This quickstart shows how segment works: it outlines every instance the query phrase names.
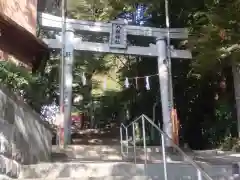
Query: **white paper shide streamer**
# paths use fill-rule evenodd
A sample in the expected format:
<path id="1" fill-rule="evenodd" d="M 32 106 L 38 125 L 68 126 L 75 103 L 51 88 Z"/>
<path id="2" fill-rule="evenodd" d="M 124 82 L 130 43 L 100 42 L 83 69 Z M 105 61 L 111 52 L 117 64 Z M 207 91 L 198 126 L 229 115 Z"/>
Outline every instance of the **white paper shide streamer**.
<path id="1" fill-rule="evenodd" d="M 82 78 L 82 84 L 85 85 L 86 85 L 86 77 L 84 72 L 83 71 Z"/>
<path id="2" fill-rule="evenodd" d="M 146 76 L 145 79 L 145 86 L 147 90 L 151 90 L 150 89 L 149 76 Z"/>
<path id="3" fill-rule="evenodd" d="M 129 88 L 129 80 L 126 76 L 125 81 L 125 87 L 128 88 Z"/>
<path id="4" fill-rule="evenodd" d="M 135 80 L 136 89 L 138 90 L 138 77 L 136 77 Z"/>
<path id="5" fill-rule="evenodd" d="M 150 90 L 151 89 L 150 84 L 150 77 L 154 77 L 159 75 L 157 74 L 153 74 L 155 75 L 151 75 L 139 77 L 134 77 L 130 78 L 126 77 L 125 78 L 124 84 L 125 88 L 129 88 L 130 86 L 129 79 L 131 79 L 135 81 L 135 87 L 138 91 L 139 87 L 138 80 L 140 79 L 144 79 L 145 85 L 146 90 Z"/>

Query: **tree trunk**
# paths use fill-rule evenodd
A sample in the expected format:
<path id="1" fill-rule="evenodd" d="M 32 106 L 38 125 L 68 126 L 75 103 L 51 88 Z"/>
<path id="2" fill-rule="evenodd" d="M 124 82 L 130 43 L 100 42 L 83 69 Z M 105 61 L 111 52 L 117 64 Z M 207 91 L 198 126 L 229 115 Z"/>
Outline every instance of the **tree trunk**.
<path id="1" fill-rule="evenodd" d="M 233 62 L 232 65 L 233 79 L 234 83 L 235 99 L 235 104 L 237 116 L 237 125 L 238 137 L 240 137 L 240 64 L 236 62 Z"/>

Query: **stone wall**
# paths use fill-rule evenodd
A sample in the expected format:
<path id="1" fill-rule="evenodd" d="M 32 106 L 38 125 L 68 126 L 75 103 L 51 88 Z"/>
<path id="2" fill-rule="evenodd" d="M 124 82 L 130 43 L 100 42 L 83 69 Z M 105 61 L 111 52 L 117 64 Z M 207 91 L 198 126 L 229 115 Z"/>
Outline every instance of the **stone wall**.
<path id="1" fill-rule="evenodd" d="M 1 14 L 12 20 L 15 23 L 22 27 L 27 31 L 28 31 L 34 35 L 35 36 L 36 35 L 37 17 L 37 0 L 0 0 L 0 14 Z"/>
<path id="2" fill-rule="evenodd" d="M 0 86 L 0 153 L 6 157 L 14 160 L 22 164 L 31 164 L 36 163 L 42 161 L 49 161 L 51 152 L 51 144 L 52 136 L 50 126 L 45 122 L 40 119 L 40 116 L 21 100 L 11 93 L 5 88 L 2 86 Z"/>

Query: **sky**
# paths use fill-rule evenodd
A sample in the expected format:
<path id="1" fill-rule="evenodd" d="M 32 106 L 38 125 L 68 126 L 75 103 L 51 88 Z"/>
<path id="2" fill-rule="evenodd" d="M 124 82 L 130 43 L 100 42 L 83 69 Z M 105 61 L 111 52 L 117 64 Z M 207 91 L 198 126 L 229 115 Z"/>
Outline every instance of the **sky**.
<path id="1" fill-rule="evenodd" d="M 136 7 L 136 11 L 132 12 L 124 12 L 118 15 L 118 18 L 124 19 L 128 21 L 129 24 L 143 26 L 141 25 L 146 25 L 148 23 L 148 19 L 152 17 L 150 15 L 146 15 L 147 9 L 147 7 L 145 5 L 141 4 L 137 4 Z"/>

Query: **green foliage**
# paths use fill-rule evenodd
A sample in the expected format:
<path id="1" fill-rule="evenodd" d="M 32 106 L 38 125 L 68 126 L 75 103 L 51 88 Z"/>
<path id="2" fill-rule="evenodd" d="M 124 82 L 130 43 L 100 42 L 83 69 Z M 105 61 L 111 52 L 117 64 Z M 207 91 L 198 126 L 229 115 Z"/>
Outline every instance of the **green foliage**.
<path id="1" fill-rule="evenodd" d="M 31 75 L 26 71 L 22 68 L 17 67 L 17 66 L 6 61 L 1 61 L 0 66 L 0 77 L 1 83 L 2 83 L 8 86 L 8 88 L 12 89 L 14 92 L 23 90 L 28 84 L 28 83 L 31 79 Z"/>
<path id="2" fill-rule="evenodd" d="M 49 88 L 49 82 L 51 85 L 50 78 L 49 80 L 46 76 L 42 76 L 39 74 L 33 74 L 28 70 L 22 67 L 16 65 L 8 61 L 1 61 L 0 66 L 0 82 L 9 88 L 10 90 L 19 95 L 22 96 L 26 103 L 30 104 L 37 112 L 39 112 L 42 104 L 47 103 L 49 102 L 53 93 L 50 93 Z"/>
<path id="3" fill-rule="evenodd" d="M 191 47 L 194 47 L 194 51 L 197 55 L 196 58 L 196 62 L 203 71 L 211 71 L 215 66 L 223 61 L 227 60 L 225 56 L 230 56 L 233 52 L 228 49 L 235 45 L 239 43 L 239 30 L 237 22 L 238 22 L 239 10 L 240 5 L 238 0 L 224 1 L 220 0 L 218 1 L 208 0 L 202 8 L 195 12 L 193 16 L 193 21 L 189 24 L 191 27 L 191 31 L 194 35 L 191 42 Z M 237 48 L 234 50 L 236 53 Z"/>
<path id="4" fill-rule="evenodd" d="M 117 11 L 116 6 L 114 9 L 112 6 L 110 1 L 108 0 L 69 0 L 68 3 L 68 11 L 69 16 L 77 19 L 92 20 L 97 20 L 106 21 L 113 18 Z"/>
<path id="5" fill-rule="evenodd" d="M 220 149 L 224 151 L 227 151 L 240 152 L 240 142 L 239 138 L 231 137 L 232 136 L 227 136 L 223 141 L 220 146 Z"/>
<path id="6" fill-rule="evenodd" d="M 189 48 L 193 54 L 193 60 L 173 60 L 172 65 L 173 83 L 175 102 L 178 112 L 181 125 L 181 138 L 182 142 L 188 142 L 192 148 L 209 148 L 218 147 L 222 144 L 223 147 L 229 149 L 233 148 L 238 149 L 232 144 L 237 144 L 235 138 L 236 134 L 236 117 L 234 109 L 233 86 L 230 66 L 233 61 L 239 61 L 239 40 L 240 2 L 237 0 L 226 1 L 222 0 L 200 0 L 196 1 L 188 0 L 179 1 L 173 0 L 169 0 L 170 8 L 170 15 L 171 27 L 188 28 L 190 33 L 188 41 L 173 41 L 172 43 L 177 48 Z M 95 108 L 96 118 L 106 119 L 111 116 L 111 112 L 117 111 L 121 113 L 123 104 L 127 105 L 131 112 L 131 119 L 143 113 L 148 114 L 150 117 L 152 113 L 152 107 L 157 98 L 159 102 L 159 90 L 158 77 L 150 79 L 151 90 L 146 92 L 143 81 L 139 81 L 138 90 L 134 84 L 131 88 L 123 90 L 124 78 L 129 77 L 143 76 L 157 73 L 157 63 L 156 58 L 116 56 L 114 55 L 82 53 L 75 56 L 73 96 L 84 95 L 83 102 L 75 106 L 82 109 Z M 26 73 L 26 75 L 15 74 L 4 66 L 0 75 L 3 82 L 14 89 L 23 89 L 27 92 L 25 96 L 29 102 L 40 104 L 55 97 L 58 86 L 58 67 L 59 57 L 55 57 L 50 60 L 42 77 Z M 135 6 L 140 1 L 132 0 L 102 0 L 98 1 L 94 0 L 68 0 L 68 15 L 73 18 L 96 21 L 96 20 L 107 21 L 114 19 L 119 12 L 133 11 Z M 164 0 L 142 0 L 149 7 L 148 12 L 153 16 L 149 21 L 151 26 L 160 27 L 165 27 Z M 81 82 L 81 76 L 84 71 L 87 75 L 88 85 L 83 86 Z M 141 43 L 141 45 L 148 46 L 143 39 L 134 36 L 134 43 Z M 104 76 L 108 77 L 108 85 L 106 91 L 102 87 L 102 82 Z M 161 122 L 161 104 L 159 104 L 157 119 Z M 92 99 L 94 101 L 100 98 L 99 106 L 93 107 Z M 226 79 L 226 88 L 221 88 L 221 80 Z"/>

